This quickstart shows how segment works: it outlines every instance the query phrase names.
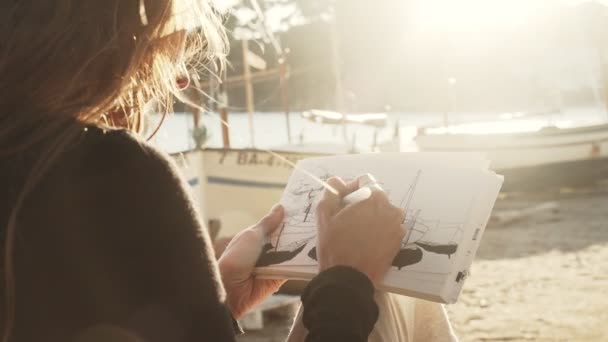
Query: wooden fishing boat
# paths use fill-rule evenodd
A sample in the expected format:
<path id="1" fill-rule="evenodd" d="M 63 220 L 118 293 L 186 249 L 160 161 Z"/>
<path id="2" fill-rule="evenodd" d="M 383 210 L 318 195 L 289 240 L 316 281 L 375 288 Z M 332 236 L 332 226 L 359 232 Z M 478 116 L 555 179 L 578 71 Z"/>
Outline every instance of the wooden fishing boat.
<path id="1" fill-rule="evenodd" d="M 204 219 L 214 225 L 221 224 L 220 236 L 232 236 L 245 228 L 254 224 L 262 217 L 266 215 L 269 209 L 279 201 L 292 170 L 290 163 L 294 163 L 301 159 L 320 155 L 321 154 L 275 151 L 271 152 L 253 149 L 213 149 L 209 148 L 174 154 L 174 158 L 190 186 L 195 200 Z"/>

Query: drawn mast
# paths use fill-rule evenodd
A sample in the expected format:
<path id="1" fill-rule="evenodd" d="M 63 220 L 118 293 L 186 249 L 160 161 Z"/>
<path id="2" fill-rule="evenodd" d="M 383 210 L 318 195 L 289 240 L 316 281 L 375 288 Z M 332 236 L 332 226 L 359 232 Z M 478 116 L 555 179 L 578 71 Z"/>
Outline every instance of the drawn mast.
<path id="1" fill-rule="evenodd" d="M 417 210 L 412 215 L 408 222 L 408 213 L 410 210 L 411 203 L 419 180 L 421 174 L 421 170 L 418 170 L 413 182 L 410 185 L 407 191 L 406 195 L 403 199 L 400 205 L 404 210 L 404 214 L 405 212 L 403 223 L 410 232 L 414 229 L 418 218 L 420 214 L 421 210 Z M 408 233 L 407 237 L 402 244 L 403 247 L 408 244 L 411 233 Z"/>

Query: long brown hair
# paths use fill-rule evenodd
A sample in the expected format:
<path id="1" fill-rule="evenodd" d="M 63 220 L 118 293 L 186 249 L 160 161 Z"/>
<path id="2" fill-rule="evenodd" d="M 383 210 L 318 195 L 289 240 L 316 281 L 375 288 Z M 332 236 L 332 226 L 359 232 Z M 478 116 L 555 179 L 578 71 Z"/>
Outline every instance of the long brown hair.
<path id="1" fill-rule="evenodd" d="M 15 319 L 14 236 L 23 202 L 53 163 L 82 131 L 82 123 L 103 126 L 107 129 L 124 128 L 141 133 L 144 129 L 142 117 L 146 105 L 153 101 L 165 112 L 170 110 L 174 95 L 180 94 L 175 79 L 188 75 L 188 70 L 206 67 L 208 63 L 222 63 L 225 54 L 226 40 L 219 16 L 208 0 L 61 0 L 49 1 L 27 0 L 0 1 L 0 157 L 19 153 L 44 140 L 45 150 L 32 168 L 11 212 L 6 228 L 4 259 L 4 320 L 2 341 L 7 342 L 10 338 Z"/>

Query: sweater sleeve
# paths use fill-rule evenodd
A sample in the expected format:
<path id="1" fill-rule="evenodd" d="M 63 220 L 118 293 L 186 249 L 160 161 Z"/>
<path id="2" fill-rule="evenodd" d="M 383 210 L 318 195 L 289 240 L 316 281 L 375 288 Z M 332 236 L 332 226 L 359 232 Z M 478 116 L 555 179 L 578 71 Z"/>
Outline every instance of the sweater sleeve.
<path id="1" fill-rule="evenodd" d="M 346 342 L 366 341 L 378 318 L 378 308 L 374 300 L 374 287 L 370 280 L 363 274 L 349 267 L 338 266 L 319 273 L 307 286 L 302 296 L 302 301 L 304 309 L 303 318 L 303 323 L 309 332 L 306 341 L 311 342 L 323 342 L 327 341 Z"/>
<path id="2" fill-rule="evenodd" d="M 71 153 L 51 177 L 54 181 L 43 186 L 43 193 L 60 194 L 55 198 L 46 198 L 46 205 L 39 214 L 46 218 L 46 222 L 60 230 L 59 234 L 49 234 L 48 238 L 58 247 L 51 250 L 49 259 L 63 260 L 63 265 L 51 265 L 60 285 L 56 287 L 55 295 L 65 297 L 61 308 L 57 309 L 56 325 L 64 325 L 66 330 L 75 329 L 74 336 L 78 336 L 92 327 L 103 325 L 117 326 L 148 342 L 161 341 L 187 342 L 202 341 L 235 341 L 231 317 L 224 304 L 225 295 L 208 235 L 189 195 L 185 182 L 181 179 L 169 157 L 138 141 L 125 132 L 100 133 L 88 132 L 94 137 Z"/>

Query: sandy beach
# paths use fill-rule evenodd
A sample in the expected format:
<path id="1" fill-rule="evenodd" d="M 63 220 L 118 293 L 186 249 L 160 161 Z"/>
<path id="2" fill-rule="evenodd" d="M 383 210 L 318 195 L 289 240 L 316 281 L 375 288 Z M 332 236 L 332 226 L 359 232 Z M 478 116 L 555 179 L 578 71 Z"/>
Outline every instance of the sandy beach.
<path id="1" fill-rule="evenodd" d="M 487 228 L 479 251 L 458 303 L 447 307 L 454 327 L 461 341 L 608 341 L 608 335 L 608 252 L 608 186 L 590 189 L 564 189 L 550 193 L 504 196 L 497 203 L 495 212 L 533 207 L 542 203 L 555 202 L 555 208 L 538 212 L 533 215 L 508 224 L 493 222 Z M 278 315 L 266 317 L 267 325 L 264 330 L 250 333 L 240 338 L 241 342 L 284 341 L 291 318 L 289 314 Z"/>
<path id="2" fill-rule="evenodd" d="M 588 191 L 563 191 L 558 195 L 545 195 L 532 199 L 506 199 L 498 202 L 496 210 L 512 207 L 521 207 L 533 205 L 542 201 L 555 200 L 559 206 L 557 210 L 549 210 L 504 227 L 489 225 L 469 277 L 458 303 L 448 307 L 453 324 L 462 341 L 608 341 L 608 297 L 605 292 L 608 287 L 608 192 L 597 189 Z"/>

